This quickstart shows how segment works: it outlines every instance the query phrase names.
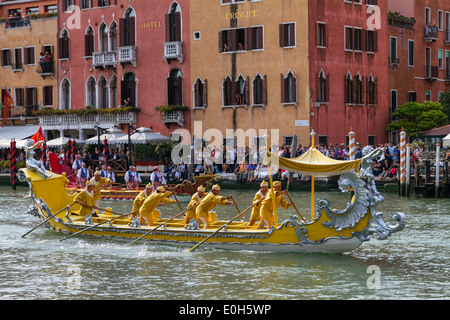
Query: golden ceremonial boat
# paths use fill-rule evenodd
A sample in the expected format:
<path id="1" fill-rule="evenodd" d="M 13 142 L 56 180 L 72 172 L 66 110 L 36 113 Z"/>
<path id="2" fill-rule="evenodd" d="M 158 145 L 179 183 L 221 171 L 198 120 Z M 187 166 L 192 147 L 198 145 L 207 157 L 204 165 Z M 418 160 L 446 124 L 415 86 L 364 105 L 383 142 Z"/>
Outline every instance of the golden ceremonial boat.
<path id="1" fill-rule="evenodd" d="M 20 169 L 19 178 L 29 183 L 30 195 L 36 212 L 45 226 L 56 231 L 65 233 L 69 236 L 82 235 L 122 239 L 133 241 L 139 240 L 192 247 L 204 242 L 205 247 L 238 250 L 306 252 L 323 252 L 342 253 L 357 249 L 362 243 L 371 239 L 373 234 L 379 240 L 385 240 L 394 233 L 403 229 L 405 225 L 405 214 L 396 212 L 392 218 L 395 224 L 383 221 L 383 212 L 376 212 L 376 205 L 385 200 L 376 189 L 371 168 L 372 159 L 381 155 L 382 150 L 365 147 L 363 158 L 351 161 L 341 161 L 327 158 L 314 148 L 297 158 L 289 159 L 279 157 L 273 153 L 267 152 L 265 161 L 273 167 L 277 167 L 296 173 L 305 173 L 312 176 L 311 222 L 305 222 L 299 212 L 278 224 L 276 211 L 274 212 L 275 222 L 270 230 L 247 227 L 247 222 L 235 221 L 212 221 L 209 229 L 199 229 L 195 223 L 186 226 L 183 219 L 166 218 L 162 217 L 154 219 L 155 227 L 130 225 L 130 216 L 125 217 L 106 211 L 97 217 L 87 217 L 76 215 L 81 208 L 79 204 L 72 205 L 75 195 L 70 195 L 65 188 L 67 181 L 65 174 L 46 176 L 31 167 Z M 343 192 L 349 192 L 349 202 L 344 210 L 338 210 L 326 199 L 314 200 L 314 177 L 319 176 L 331 176 L 340 174 L 339 187 Z"/>

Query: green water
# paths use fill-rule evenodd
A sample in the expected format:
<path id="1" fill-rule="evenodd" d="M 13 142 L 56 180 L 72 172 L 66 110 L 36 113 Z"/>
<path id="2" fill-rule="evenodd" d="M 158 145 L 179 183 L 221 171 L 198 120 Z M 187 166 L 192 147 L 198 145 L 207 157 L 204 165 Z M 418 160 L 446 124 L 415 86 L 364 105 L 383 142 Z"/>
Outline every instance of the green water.
<path id="1" fill-rule="evenodd" d="M 385 220 L 389 222 L 394 213 L 400 211 L 406 214 L 407 224 L 404 230 L 383 241 L 373 239 L 351 253 L 339 254 L 281 253 L 219 250 L 200 248 L 193 252 L 187 252 L 186 248 L 148 243 L 140 243 L 128 248 L 123 241 L 86 237 L 71 238 L 63 242 L 57 241 L 65 236 L 44 228 L 39 228 L 25 238 L 20 237 L 38 223 L 38 218 L 25 213 L 31 205 L 31 200 L 22 198 L 28 190 L 22 187 L 13 192 L 10 187 L 0 186 L 0 299 L 116 299 L 213 300 L 220 299 L 247 300 L 252 299 L 271 300 L 326 299 L 446 299 L 450 298 L 448 278 L 449 264 L 450 199 L 399 198 L 396 194 L 384 194 L 386 201 L 377 208 L 384 213 Z M 310 217 L 310 194 L 306 192 L 291 192 L 297 206 L 305 217 Z M 222 190 L 223 195 L 233 194 L 241 211 L 250 205 L 254 192 Z M 325 197 L 333 202 L 337 208 L 344 208 L 348 196 L 338 192 L 317 194 L 317 198 Z M 130 212 L 132 202 L 104 201 L 100 207 L 112 206 L 116 212 Z M 216 211 L 220 219 L 232 218 L 236 213 L 235 208 L 230 206 L 225 208 L 219 206 Z M 375 266 L 379 271 L 379 286 L 371 286 L 370 277 Z M 296 214 L 292 207 L 289 211 L 279 210 L 279 221 Z M 169 216 L 174 208 L 163 207 L 162 216 Z"/>

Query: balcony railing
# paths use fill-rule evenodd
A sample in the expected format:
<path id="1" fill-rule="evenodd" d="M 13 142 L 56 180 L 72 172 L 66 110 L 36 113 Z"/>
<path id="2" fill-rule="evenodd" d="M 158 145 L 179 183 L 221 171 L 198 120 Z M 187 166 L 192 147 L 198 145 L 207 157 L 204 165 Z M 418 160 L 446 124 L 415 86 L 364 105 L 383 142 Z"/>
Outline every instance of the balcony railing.
<path id="1" fill-rule="evenodd" d="M 116 64 L 116 57 L 117 51 L 105 51 L 101 52 L 94 52 L 93 55 L 93 63 L 94 67 L 100 67 L 115 66 Z"/>
<path id="2" fill-rule="evenodd" d="M 438 67 L 436 66 L 425 66 L 425 79 L 428 80 L 436 80 L 438 77 Z"/>
<path id="3" fill-rule="evenodd" d="M 87 114 L 61 114 L 63 115 L 53 114 L 40 116 L 39 118 L 41 125 L 46 126 L 55 126 L 70 127 L 87 126 L 92 127 L 95 123 L 102 124 L 122 124 L 137 123 L 137 112 L 131 112 L 117 113 Z"/>
<path id="4" fill-rule="evenodd" d="M 36 70 L 36 72 L 44 78 L 48 75 L 52 77 L 53 77 L 54 73 L 54 65 L 53 61 L 49 61 L 45 62 L 41 62 L 39 63 L 41 67 L 41 68 Z"/>
<path id="5" fill-rule="evenodd" d="M 118 61 L 120 64 L 127 63 L 132 63 L 136 68 L 136 47 L 134 46 L 127 46 L 123 47 L 119 47 L 118 49 L 119 53 L 118 57 Z"/>
<path id="6" fill-rule="evenodd" d="M 183 42 L 181 41 L 174 41 L 172 42 L 165 42 L 164 45 L 164 58 L 166 61 L 172 59 L 178 59 L 182 64 L 183 62 Z"/>
<path id="7" fill-rule="evenodd" d="M 424 38 L 425 42 L 433 42 L 438 40 L 438 27 L 436 26 L 425 26 L 424 29 Z"/>
<path id="8" fill-rule="evenodd" d="M 27 15 L 25 18 L 14 17 L 6 19 L 5 21 L 6 25 L 6 29 L 20 28 L 25 27 L 31 27 L 30 19 Z"/>
<path id="9" fill-rule="evenodd" d="M 163 112 L 163 122 L 166 124 L 172 123 L 176 123 L 180 126 L 183 127 L 185 122 L 184 115 L 184 111 L 180 110 L 174 110 L 172 111 L 167 111 Z"/>

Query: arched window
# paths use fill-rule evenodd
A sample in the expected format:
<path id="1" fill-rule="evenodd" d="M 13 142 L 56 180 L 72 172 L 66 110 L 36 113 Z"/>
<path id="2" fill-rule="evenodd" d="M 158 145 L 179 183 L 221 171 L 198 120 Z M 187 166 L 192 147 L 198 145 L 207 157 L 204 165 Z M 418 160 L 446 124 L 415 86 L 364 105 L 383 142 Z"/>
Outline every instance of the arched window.
<path id="1" fill-rule="evenodd" d="M 264 104 L 263 100 L 263 77 L 262 79 L 261 75 L 257 74 L 254 79 L 253 82 L 253 105 L 260 105 Z"/>
<path id="2" fill-rule="evenodd" d="M 364 90 L 363 85 L 364 77 L 360 77 L 362 76 L 358 73 L 354 81 L 355 98 L 354 103 L 358 104 L 360 105 L 364 103 L 363 92 Z"/>
<path id="3" fill-rule="evenodd" d="M 281 76 L 281 97 L 282 103 L 296 103 L 297 101 L 297 95 L 296 91 L 297 87 L 297 80 L 292 71 L 289 71 L 285 77 L 284 78 L 282 74 Z"/>
<path id="4" fill-rule="evenodd" d="M 108 103 L 109 99 L 108 98 L 108 88 L 106 79 L 103 77 L 101 77 L 98 82 L 99 88 L 99 107 L 103 109 L 109 108 L 107 107 L 109 106 Z"/>
<path id="5" fill-rule="evenodd" d="M 247 99 L 248 101 L 247 93 L 248 85 L 246 81 L 242 75 L 241 75 L 237 78 L 236 83 L 235 106 L 236 105 L 247 105 L 248 103 Z"/>
<path id="6" fill-rule="evenodd" d="M 116 51 L 117 49 L 117 24 L 114 22 L 113 21 L 110 27 L 110 37 L 111 51 Z"/>
<path id="7" fill-rule="evenodd" d="M 135 26 L 136 17 L 134 9 L 128 8 L 123 18 L 119 20 L 120 45 L 121 47 L 130 46 L 135 46 L 136 41 L 135 36 L 136 33 Z"/>
<path id="8" fill-rule="evenodd" d="M 92 54 L 95 50 L 94 45 L 94 31 L 92 27 L 90 26 L 89 26 L 86 31 L 85 38 L 85 56 L 92 56 Z"/>
<path id="9" fill-rule="evenodd" d="M 68 80 L 69 79 L 64 79 L 61 85 L 61 110 L 69 110 L 70 108 L 70 84 Z"/>
<path id="10" fill-rule="evenodd" d="M 203 81 L 199 78 L 198 78 L 194 84 L 194 106 L 197 107 L 206 107 L 207 105 L 207 80 Z"/>
<path id="11" fill-rule="evenodd" d="M 99 30 L 99 51 L 102 52 L 108 51 L 108 29 L 106 25 L 107 24 L 102 23 Z"/>
<path id="12" fill-rule="evenodd" d="M 95 108 L 96 106 L 96 82 L 94 78 L 92 77 L 90 77 L 87 82 L 86 91 L 86 105 L 89 105 Z"/>
<path id="13" fill-rule="evenodd" d="M 234 105 L 234 102 L 235 100 L 232 94 L 233 94 L 233 82 L 230 76 L 227 76 L 224 80 L 222 85 L 223 101 L 223 105 L 226 106 Z"/>
<path id="14" fill-rule="evenodd" d="M 113 108 L 118 106 L 117 97 L 117 80 L 116 76 L 113 76 L 110 82 L 110 91 L 111 95 L 110 96 L 110 107 L 112 107 Z"/>
<path id="15" fill-rule="evenodd" d="M 167 80 L 168 105 L 182 105 L 183 101 L 182 96 L 183 92 L 182 87 L 183 80 L 182 76 L 181 71 L 177 69 L 174 69 L 170 71 L 169 76 Z"/>
<path id="16" fill-rule="evenodd" d="M 165 17 L 166 31 L 166 42 L 181 41 L 181 8 L 178 3 L 174 2 L 170 8 L 170 11 L 168 15 L 167 13 Z"/>
<path id="17" fill-rule="evenodd" d="M 69 34 L 67 30 L 65 29 L 64 29 L 61 34 L 61 36 L 58 40 L 59 50 L 58 49 L 59 54 L 58 55 L 59 59 L 68 59 L 70 55 L 69 56 L 70 49 L 70 45 Z"/>
<path id="18" fill-rule="evenodd" d="M 353 98 L 353 80 L 351 75 L 349 71 L 345 77 L 345 82 L 344 87 L 345 91 L 345 103 L 348 104 L 352 104 L 354 103 Z"/>
<path id="19" fill-rule="evenodd" d="M 127 73 L 124 77 L 124 78 L 121 84 L 121 92 L 122 104 L 128 106 L 137 106 L 136 103 L 136 79 L 134 73 Z"/>
<path id="20" fill-rule="evenodd" d="M 322 69 L 318 76 L 317 83 L 317 97 L 318 101 L 323 102 L 329 102 L 329 75 L 327 76 L 326 77 Z"/>

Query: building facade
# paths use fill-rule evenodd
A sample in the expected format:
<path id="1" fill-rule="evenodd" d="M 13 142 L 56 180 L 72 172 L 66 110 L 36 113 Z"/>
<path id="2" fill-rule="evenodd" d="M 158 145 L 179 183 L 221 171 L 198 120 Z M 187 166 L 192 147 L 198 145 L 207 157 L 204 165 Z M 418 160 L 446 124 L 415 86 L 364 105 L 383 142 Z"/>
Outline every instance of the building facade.
<path id="1" fill-rule="evenodd" d="M 38 117 L 32 113 L 43 107 L 56 108 L 58 104 L 57 85 L 55 70 L 56 35 L 57 29 L 56 1 L 14 1 L 0 2 L 0 48 L 1 52 L 0 83 L 2 102 L 7 89 L 14 101 L 14 105 L 11 111 L 6 125 L 38 124 Z M 46 53 L 46 62 L 41 61 Z"/>
<path id="2" fill-rule="evenodd" d="M 389 100 L 391 112 L 391 120 L 393 120 L 392 113 L 398 107 L 407 102 L 439 101 L 441 94 L 450 89 L 450 2 L 442 0 L 435 1 L 417 0 L 402 0 L 400 1 L 389 1 L 388 33 L 390 65 L 389 70 Z M 394 142 L 398 142 L 398 132 L 392 132 L 389 139 Z"/>
<path id="3" fill-rule="evenodd" d="M 268 134 L 272 134 L 272 144 L 277 145 L 291 142 L 296 135 L 300 144 L 310 144 L 309 108 L 308 37 L 308 3 L 302 0 L 261 0 L 216 0 L 212 1 L 190 0 L 191 12 L 190 24 L 191 48 L 192 132 L 197 138 L 202 137 L 208 144 L 212 137 L 206 137 L 205 132 L 210 129 L 217 129 L 225 141 L 232 138 L 237 129 L 247 134 L 245 145 L 259 142 L 252 139 L 262 135 L 264 130 L 268 130 Z"/>
<path id="4" fill-rule="evenodd" d="M 93 121 L 104 130 L 118 124 L 124 130 L 129 123 L 136 128 L 145 126 L 167 136 L 177 128 L 190 126 L 190 114 L 180 107 L 189 105 L 190 100 L 189 79 L 189 1 L 185 0 L 144 1 L 132 0 L 91 1 L 77 0 L 59 0 L 58 62 L 59 80 L 59 109 L 64 110 L 73 110 L 82 109 L 86 107 L 108 110 L 124 106 L 138 107 L 141 111 L 122 114 L 120 118 L 114 116 L 96 117 Z M 60 125 L 60 131 L 77 138 L 84 139 L 96 134 L 91 121 L 87 119 L 78 119 L 76 123 L 66 122 Z M 49 121 L 46 130 L 58 129 Z"/>
<path id="5" fill-rule="evenodd" d="M 311 104 L 311 123 L 318 136 L 318 144 L 325 144 L 348 143 L 348 134 L 352 129 L 356 134 L 356 141 L 364 145 L 368 144 L 372 145 L 388 142 L 388 136 L 385 129 L 389 122 L 388 87 L 388 63 L 386 35 L 387 15 L 388 11 L 386 1 L 356 0 L 345 0 L 335 1 L 315 0 L 309 2 L 309 40 Z"/>

